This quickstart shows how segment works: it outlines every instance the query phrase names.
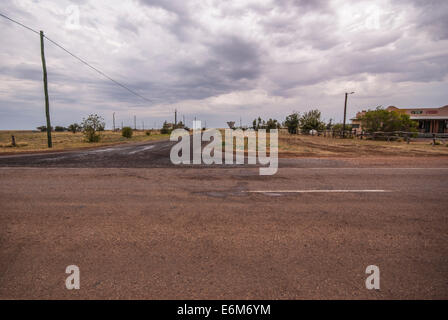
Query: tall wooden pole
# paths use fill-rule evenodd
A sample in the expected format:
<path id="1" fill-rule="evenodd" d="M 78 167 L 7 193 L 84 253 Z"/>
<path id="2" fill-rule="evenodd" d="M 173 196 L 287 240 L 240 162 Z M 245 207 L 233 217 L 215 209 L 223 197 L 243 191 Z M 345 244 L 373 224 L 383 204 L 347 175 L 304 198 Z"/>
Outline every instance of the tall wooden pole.
<path id="1" fill-rule="evenodd" d="M 50 118 L 49 105 L 48 87 L 47 80 L 47 74 L 45 57 L 44 50 L 44 35 L 43 31 L 40 31 L 41 56 L 42 61 L 43 73 L 44 90 L 45 96 L 45 101 L 46 121 L 48 148 L 52 148 L 51 126 Z"/>
<path id="2" fill-rule="evenodd" d="M 347 101 L 348 93 L 345 93 L 345 97 L 344 112 L 343 127 L 342 131 L 343 129 L 342 137 L 345 137 L 345 133 L 346 121 L 346 115 Z"/>

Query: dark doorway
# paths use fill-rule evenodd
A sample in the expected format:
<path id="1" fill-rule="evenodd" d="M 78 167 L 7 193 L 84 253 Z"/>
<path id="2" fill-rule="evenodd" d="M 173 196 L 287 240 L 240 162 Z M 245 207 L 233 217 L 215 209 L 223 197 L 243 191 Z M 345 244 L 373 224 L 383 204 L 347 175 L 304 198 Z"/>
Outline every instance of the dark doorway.
<path id="1" fill-rule="evenodd" d="M 446 120 L 439 120 L 438 123 L 438 133 L 444 133 L 445 131 L 446 124 Z"/>
<path id="2" fill-rule="evenodd" d="M 430 127 L 431 121 L 429 120 L 419 120 L 419 126 L 420 132 L 429 133 L 430 131 Z"/>

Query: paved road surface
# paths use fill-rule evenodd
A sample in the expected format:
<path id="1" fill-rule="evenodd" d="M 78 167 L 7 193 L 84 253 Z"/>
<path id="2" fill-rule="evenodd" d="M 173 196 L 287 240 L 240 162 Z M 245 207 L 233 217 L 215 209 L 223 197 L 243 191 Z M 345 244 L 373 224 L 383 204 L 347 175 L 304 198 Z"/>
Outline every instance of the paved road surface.
<path id="1" fill-rule="evenodd" d="M 41 155 L 0 157 L 0 298 L 88 298 L 213 299 L 388 298 L 448 298 L 448 219 L 448 162 L 446 158 L 426 159 L 300 159 L 283 161 L 275 176 L 259 176 L 256 168 L 239 167 L 223 168 L 182 168 L 170 166 L 166 159 L 170 146 L 170 142 L 156 142 L 150 144 L 130 145 L 86 151 Z M 65 267 L 72 264 L 79 265 L 81 272 L 81 289 L 69 291 L 65 287 Z M 381 289 L 370 291 L 365 288 L 365 268 L 373 263 L 381 269 Z"/>

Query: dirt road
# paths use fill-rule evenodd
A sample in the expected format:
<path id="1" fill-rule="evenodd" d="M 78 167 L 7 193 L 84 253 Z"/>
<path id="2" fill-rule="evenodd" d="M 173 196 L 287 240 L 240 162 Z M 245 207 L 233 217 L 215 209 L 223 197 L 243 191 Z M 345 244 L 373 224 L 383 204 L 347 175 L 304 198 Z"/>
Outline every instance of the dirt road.
<path id="1" fill-rule="evenodd" d="M 448 298 L 448 218 L 448 162 L 445 158 L 387 159 L 281 159 L 279 172 L 273 176 L 259 176 L 258 169 L 238 166 L 228 168 L 172 167 L 168 158 L 170 141 L 85 151 L 40 155 L 0 157 L 0 298 L 64 298 L 221 299 L 382 298 Z M 72 264 L 79 266 L 81 273 L 81 290 L 65 289 L 65 267 Z M 368 265 L 377 265 L 381 272 L 381 290 L 365 289 L 365 270 Z"/>

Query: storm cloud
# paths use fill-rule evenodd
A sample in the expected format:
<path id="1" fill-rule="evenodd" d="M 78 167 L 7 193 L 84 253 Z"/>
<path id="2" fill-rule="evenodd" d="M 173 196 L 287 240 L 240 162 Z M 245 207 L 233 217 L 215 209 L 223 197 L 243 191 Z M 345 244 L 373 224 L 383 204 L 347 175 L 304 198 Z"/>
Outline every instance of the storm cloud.
<path id="1" fill-rule="evenodd" d="M 52 120 L 55 125 L 65 125 L 79 121 L 91 112 L 103 115 L 110 128 L 113 111 L 118 120 L 131 125 L 134 114 L 149 127 L 159 127 L 164 120 L 172 120 L 174 108 L 190 122 L 194 117 L 207 121 L 208 126 L 224 127 L 226 121 L 243 119 L 243 123 L 249 124 L 256 117 L 284 119 L 292 110 L 303 111 L 318 107 L 326 119 L 341 120 L 344 92 L 355 91 L 349 102 L 349 116 L 369 107 L 394 105 L 404 107 L 436 107 L 448 104 L 448 2 L 443 0 L 358 1 L 288 0 L 266 1 L 184 1 L 140 0 L 129 1 L 107 0 L 62 1 L 4 0 L 1 12 L 37 30 L 43 30 L 47 36 L 115 79 L 152 101 L 148 102 L 115 85 L 47 41 L 46 50 Z M 2 18 L 0 24 L 3 42 L 0 63 L 0 129 L 30 129 L 44 123 L 42 79 L 39 40 L 37 35 Z"/>

